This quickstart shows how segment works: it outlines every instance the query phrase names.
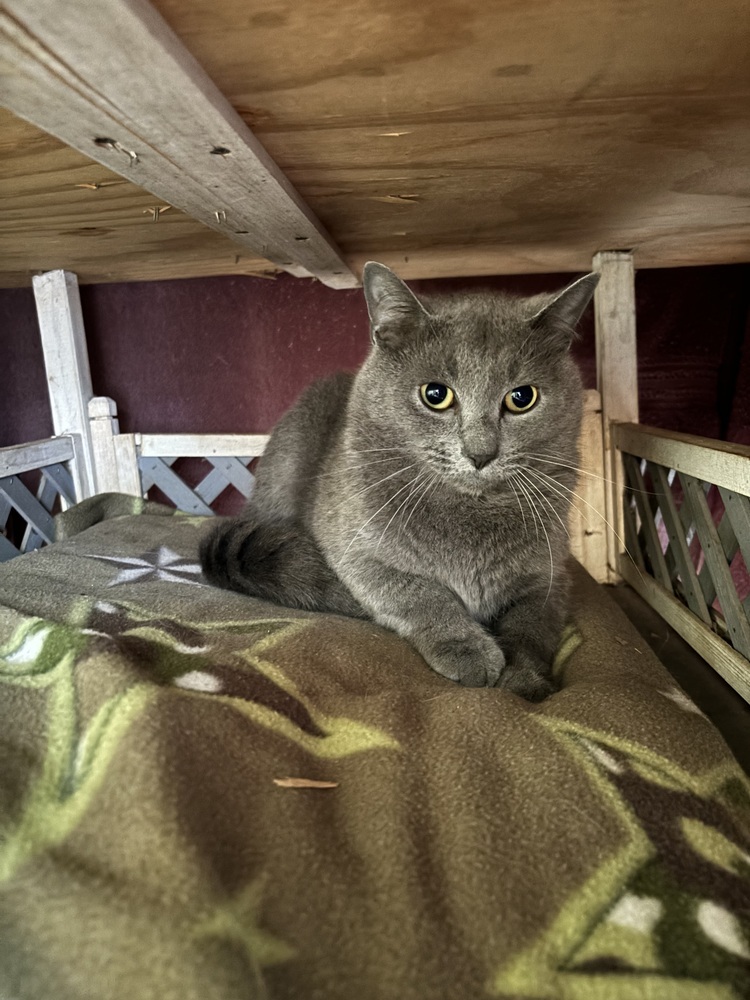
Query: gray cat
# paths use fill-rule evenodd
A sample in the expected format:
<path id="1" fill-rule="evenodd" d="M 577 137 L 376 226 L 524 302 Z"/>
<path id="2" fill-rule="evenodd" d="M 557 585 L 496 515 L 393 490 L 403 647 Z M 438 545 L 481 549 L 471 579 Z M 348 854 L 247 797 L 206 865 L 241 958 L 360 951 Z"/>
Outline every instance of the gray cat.
<path id="1" fill-rule="evenodd" d="M 362 279 L 371 323 L 372 350 L 357 375 L 341 373 L 313 384 L 275 428 L 259 467 L 253 495 L 240 517 L 216 523 L 200 547 L 204 574 L 216 585 L 291 607 L 371 618 L 409 640 L 437 673 L 467 686 L 499 686 L 536 701 L 552 692 L 551 662 L 558 645 L 567 610 L 567 515 L 574 483 L 582 399 L 581 379 L 568 351 L 575 326 L 593 294 L 599 275 L 588 274 L 557 294 L 522 299 L 487 292 L 418 299 L 385 265 L 369 262 Z"/>

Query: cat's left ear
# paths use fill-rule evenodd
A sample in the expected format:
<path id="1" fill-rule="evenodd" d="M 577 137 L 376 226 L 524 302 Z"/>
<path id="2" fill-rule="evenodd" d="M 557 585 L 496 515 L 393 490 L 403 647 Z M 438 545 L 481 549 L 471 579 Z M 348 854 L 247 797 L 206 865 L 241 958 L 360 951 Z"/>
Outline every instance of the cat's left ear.
<path id="1" fill-rule="evenodd" d="M 371 324 L 371 338 L 374 344 L 383 347 L 398 347 L 429 316 L 417 298 L 404 283 L 385 265 L 372 261 L 365 264 L 363 272 L 363 287 Z"/>
<path id="2" fill-rule="evenodd" d="M 566 349 L 574 335 L 576 326 L 592 297 L 599 281 L 600 274 L 593 272 L 570 284 L 532 317 L 531 322 L 534 327 L 542 327 L 556 334 Z"/>

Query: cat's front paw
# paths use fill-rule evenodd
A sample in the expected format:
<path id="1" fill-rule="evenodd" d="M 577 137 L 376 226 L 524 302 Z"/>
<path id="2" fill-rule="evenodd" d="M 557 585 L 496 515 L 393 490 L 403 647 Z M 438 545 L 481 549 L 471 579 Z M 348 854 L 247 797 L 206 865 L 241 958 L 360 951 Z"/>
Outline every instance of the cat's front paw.
<path id="1" fill-rule="evenodd" d="M 432 669 L 441 675 L 464 686 L 477 687 L 491 687 L 496 686 L 506 666 L 505 657 L 501 649 L 488 637 L 485 643 L 483 635 L 479 640 L 469 639 L 445 639 L 430 643 L 428 648 L 420 650 Z"/>
<path id="2" fill-rule="evenodd" d="M 495 685 L 499 688 L 508 690 L 531 702 L 540 702 L 560 689 L 551 675 L 550 666 L 540 660 L 520 653 L 508 664 Z"/>

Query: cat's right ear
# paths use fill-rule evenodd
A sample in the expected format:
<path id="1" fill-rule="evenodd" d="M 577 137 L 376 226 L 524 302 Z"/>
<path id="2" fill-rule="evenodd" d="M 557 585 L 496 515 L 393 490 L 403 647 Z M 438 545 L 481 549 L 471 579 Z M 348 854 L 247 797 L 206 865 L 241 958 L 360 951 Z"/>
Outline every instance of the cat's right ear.
<path id="1" fill-rule="evenodd" d="M 373 343 L 381 347 L 398 347 L 427 316 L 424 307 L 404 283 L 385 265 L 370 261 L 365 264 L 363 271 L 363 287 L 371 325 L 371 338 Z"/>

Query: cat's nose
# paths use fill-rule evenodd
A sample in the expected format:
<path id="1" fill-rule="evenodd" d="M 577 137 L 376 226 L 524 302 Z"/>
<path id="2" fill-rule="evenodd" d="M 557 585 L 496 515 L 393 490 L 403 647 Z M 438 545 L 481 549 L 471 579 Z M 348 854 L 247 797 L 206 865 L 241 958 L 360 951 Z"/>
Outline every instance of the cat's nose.
<path id="1" fill-rule="evenodd" d="M 496 448 L 495 450 L 478 453 L 467 453 L 467 457 L 474 465 L 477 470 L 482 469 L 497 457 L 498 452 Z"/>

